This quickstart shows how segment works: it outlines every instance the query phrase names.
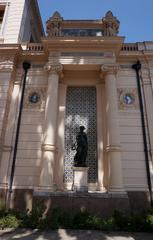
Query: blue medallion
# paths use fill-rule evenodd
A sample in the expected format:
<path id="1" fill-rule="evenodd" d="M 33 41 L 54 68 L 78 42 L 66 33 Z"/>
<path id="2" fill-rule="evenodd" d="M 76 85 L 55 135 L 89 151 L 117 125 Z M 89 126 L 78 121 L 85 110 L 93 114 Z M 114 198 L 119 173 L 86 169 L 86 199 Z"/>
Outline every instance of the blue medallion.
<path id="1" fill-rule="evenodd" d="M 30 93 L 29 100 L 31 103 L 35 103 L 39 102 L 40 98 L 40 95 L 38 93 L 34 92 L 31 94 Z"/>
<path id="2" fill-rule="evenodd" d="M 125 104 L 130 105 L 134 103 L 134 97 L 131 93 L 127 93 L 123 95 L 123 100 Z"/>

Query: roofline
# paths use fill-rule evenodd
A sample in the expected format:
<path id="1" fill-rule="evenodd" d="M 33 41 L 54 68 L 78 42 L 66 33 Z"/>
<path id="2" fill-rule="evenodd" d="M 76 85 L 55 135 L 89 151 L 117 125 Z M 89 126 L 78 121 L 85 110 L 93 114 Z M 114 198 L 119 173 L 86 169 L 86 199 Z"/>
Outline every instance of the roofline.
<path id="1" fill-rule="evenodd" d="M 44 35 L 45 37 L 45 33 L 42 20 L 40 12 L 40 10 L 37 0 L 32 0 L 32 2 L 34 5 L 36 9 L 38 19 L 41 27 L 43 37 Z"/>

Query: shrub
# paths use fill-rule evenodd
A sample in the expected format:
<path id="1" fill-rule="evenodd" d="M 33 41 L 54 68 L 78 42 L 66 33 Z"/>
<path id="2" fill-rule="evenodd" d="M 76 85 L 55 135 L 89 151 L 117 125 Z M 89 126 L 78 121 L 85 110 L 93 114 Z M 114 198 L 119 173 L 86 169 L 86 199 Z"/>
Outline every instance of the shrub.
<path id="1" fill-rule="evenodd" d="M 5 203 L 4 204 L 1 200 L 0 202 L 0 217 L 3 217 L 5 214 L 6 210 Z"/>
<path id="2" fill-rule="evenodd" d="M 8 214 L 8 215 L 1 218 L 0 219 L 0 229 L 11 228 L 17 228 L 19 225 L 19 221 L 15 216 Z"/>
<path id="3" fill-rule="evenodd" d="M 147 226 L 146 227 L 148 231 L 153 232 L 153 214 L 149 214 L 146 218 L 146 224 Z"/>
<path id="4" fill-rule="evenodd" d="M 35 228 L 39 228 L 40 226 L 40 222 L 42 218 L 43 214 L 45 210 L 45 209 L 44 205 L 40 202 L 41 203 L 36 204 L 31 211 L 27 210 L 28 211 L 19 214 L 19 217 L 21 221 L 20 222 L 20 227 L 25 227 L 34 229 Z"/>
<path id="5" fill-rule="evenodd" d="M 41 203 L 36 204 L 32 211 L 21 212 L 17 212 L 14 210 L 6 210 L 4 204 L 0 204 L 0 229 L 9 228 L 13 228 L 22 227 L 27 228 L 50 229 L 56 229 L 60 228 L 73 229 L 88 229 L 108 231 L 114 231 L 118 230 L 127 231 L 146 231 L 153 232 L 153 210 L 151 209 L 145 211 L 138 214 L 130 214 L 128 215 L 120 211 L 114 211 L 113 217 L 105 218 L 99 217 L 89 213 L 85 210 L 82 210 L 76 213 L 70 213 L 62 211 L 60 208 L 54 208 L 46 213 L 45 214 L 45 209 L 44 205 L 40 202 Z"/>

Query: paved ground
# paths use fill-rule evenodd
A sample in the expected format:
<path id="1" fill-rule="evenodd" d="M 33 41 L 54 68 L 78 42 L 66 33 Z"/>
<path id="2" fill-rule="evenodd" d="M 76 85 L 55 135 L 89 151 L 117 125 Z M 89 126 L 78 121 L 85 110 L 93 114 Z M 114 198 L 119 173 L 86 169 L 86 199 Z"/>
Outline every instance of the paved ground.
<path id="1" fill-rule="evenodd" d="M 80 230 L 68 230 L 60 229 L 56 231 L 46 231 L 44 232 L 36 230 L 30 230 L 18 229 L 20 230 L 10 231 L 0 231 L 0 240 L 21 240 L 19 239 L 26 240 L 153 240 L 153 233 L 124 233 L 120 232 L 106 233 L 100 231 Z"/>

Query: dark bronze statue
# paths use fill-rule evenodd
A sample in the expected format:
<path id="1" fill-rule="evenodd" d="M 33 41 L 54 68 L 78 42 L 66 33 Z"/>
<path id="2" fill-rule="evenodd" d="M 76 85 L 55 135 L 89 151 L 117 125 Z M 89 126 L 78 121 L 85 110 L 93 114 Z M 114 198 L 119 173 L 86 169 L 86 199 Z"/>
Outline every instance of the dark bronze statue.
<path id="1" fill-rule="evenodd" d="M 86 160 L 88 148 L 88 144 L 87 137 L 86 133 L 84 132 L 85 128 L 84 126 L 80 126 L 80 131 L 77 135 L 76 138 L 76 142 L 72 147 L 73 150 L 76 150 L 76 153 L 74 157 L 74 166 L 77 167 L 86 167 Z"/>

